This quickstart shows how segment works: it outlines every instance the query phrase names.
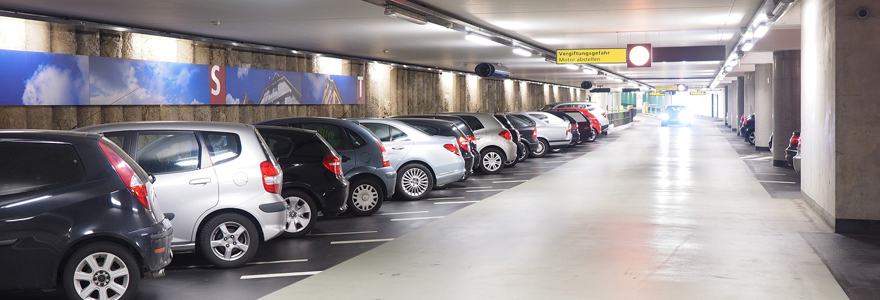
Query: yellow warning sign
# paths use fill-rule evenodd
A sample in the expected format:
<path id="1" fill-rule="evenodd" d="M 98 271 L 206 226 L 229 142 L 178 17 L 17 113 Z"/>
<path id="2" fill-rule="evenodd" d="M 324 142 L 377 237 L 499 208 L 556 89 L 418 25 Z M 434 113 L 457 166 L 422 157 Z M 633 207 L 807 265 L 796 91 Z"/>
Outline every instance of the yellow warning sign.
<path id="1" fill-rule="evenodd" d="M 613 48 L 607 49 L 558 49 L 556 54 L 557 64 L 595 64 L 618 63 L 626 63 L 626 49 L 624 48 L 619 49 Z"/>
<path id="2" fill-rule="evenodd" d="M 690 92 L 690 95 L 698 95 L 696 96 L 702 95 L 706 95 L 706 93 L 704 92 Z"/>
<path id="3" fill-rule="evenodd" d="M 669 86 L 657 86 L 654 88 L 658 91 L 676 91 L 678 90 L 678 86 L 676 85 L 673 85 Z"/>
<path id="4" fill-rule="evenodd" d="M 665 93 L 655 92 L 651 92 L 650 91 L 649 96 L 663 96 L 667 95 Z"/>

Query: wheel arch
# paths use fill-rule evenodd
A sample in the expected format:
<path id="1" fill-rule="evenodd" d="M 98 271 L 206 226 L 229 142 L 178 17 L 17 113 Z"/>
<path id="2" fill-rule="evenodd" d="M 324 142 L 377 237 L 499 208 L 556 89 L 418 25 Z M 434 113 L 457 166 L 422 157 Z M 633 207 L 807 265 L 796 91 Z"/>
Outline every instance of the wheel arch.
<path id="1" fill-rule="evenodd" d="M 384 182 L 381 178 L 374 174 L 370 173 L 360 173 L 350 177 L 349 182 L 357 180 L 364 178 L 369 179 L 371 179 L 379 183 L 379 185 L 383 192 L 386 198 L 389 196 L 388 191 Z M 354 189 L 354 188 L 353 184 L 349 193 Z"/>
<path id="2" fill-rule="evenodd" d="M 283 196 L 287 190 L 294 190 L 302 192 L 310 196 L 314 199 L 315 204 L 318 211 L 323 211 L 323 202 L 319 196 L 315 193 L 309 189 L 302 186 L 290 185 L 292 186 L 286 186 L 282 192 L 282 197 L 285 197 Z"/>
<path id="3" fill-rule="evenodd" d="M 408 165 L 413 164 L 418 164 L 423 166 L 429 170 L 430 171 L 435 183 L 437 182 L 436 174 L 435 170 L 426 162 L 422 160 L 414 159 L 415 160 L 405 161 L 407 162 L 402 162 L 401 165 L 398 169 L 398 174 L 400 173 L 399 171 Z M 399 175 L 397 180 L 399 180 L 400 176 Z"/>
<path id="4" fill-rule="evenodd" d="M 265 241 L 264 234 L 262 226 L 255 217 L 248 212 L 247 211 L 235 208 L 223 208 L 211 212 L 204 217 L 199 221 L 196 230 L 195 240 L 197 244 L 200 239 L 201 239 L 202 229 L 204 224 L 216 216 L 225 213 L 233 213 L 241 215 L 249 219 L 253 223 L 257 230 L 258 235 L 258 241 L 261 243 Z M 198 245 L 196 247 L 198 252 Z"/>
<path id="5" fill-rule="evenodd" d="M 143 276 L 146 264 L 144 257 L 136 249 L 133 242 L 122 237 L 113 235 L 103 235 L 95 235 L 84 237 L 72 243 L 66 248 L 53 271 L 53 278 L 55 278 L 55 288 L 63 287 L 62 282 L 63 269 L 69 260 L 73 253 L 87 245 L 98 242 L 107 242 L 119 245 L 129 251 L 134 257 L 138 265 L 138 271 L 141 276 Z"/>

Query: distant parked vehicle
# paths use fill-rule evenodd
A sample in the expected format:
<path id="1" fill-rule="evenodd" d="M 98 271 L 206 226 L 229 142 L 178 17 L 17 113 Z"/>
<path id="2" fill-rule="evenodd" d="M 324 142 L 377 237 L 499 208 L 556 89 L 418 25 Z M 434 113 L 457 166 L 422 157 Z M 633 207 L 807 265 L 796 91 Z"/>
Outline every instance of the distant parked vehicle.
<path id="1" fill-rule="evenodd" d="M 350 190 L 347 202 L 348 211 L 359 216 L 371 215 L 378 211 L 385 199 L 389 198 L 394 194 L 397 174 L 389 159 L 389 154 L 378 138 L 365 128 L 354 121 L 320 117 L 291 117 L 264 121 L 256 124 L 263 125 L 285 126 L 317 131 L 341 156 L 342 164 L 342 170 L 350 184 Z"/>
<path id="2" fill-rule="evenodd" d="M 286 127 L 259 125 L 255 126 L 267 144 L 270 151 L 276 158 L 283 171 L 282 196 L 286 202 L 288 215 L 284 235 L 290 237 L 299 237 L 307 235 L 317 223 L 319 211 L 326 217 L 334 217 L 347 210 L 346 201 L 349 191 L 349 183 L 344 177 L 340 155 L 315 131 Z"/>
<path id="3" fill-rule="evenodd" d="M 665 127 L 669 125 L 681 125 L 690 127 L 692 123 L 692 116 L 685 106 L 675 105 L 667 106 L 661 114 L 661 126 Z"/>
<path id="4" fill-rule="evenodd" d="M 575 146 L 581 143 L 581 141 L 579 125 L 587 126 L 584 128 L 589 128 L 588 123 L 585 118 L 583 120 L 585 121 L 579 124 L 578 121 L 571 116 L 564 112 L 552 110 L 546 112 L 566 120 L 570 123 L 570 131 L 572 135 L 571 141 L 569 146 Z M 588 129 L 587 134 L 591 133 Z"/>
<path id="5" fill-rule="evenodd" d="M 465 162 L 466 174 L 461 180 L 465 180 L 474 173 L 473 168 L 477 158 L 474 154 L 476 151 L 470 148 L 475 148 L 467 135 L 462 132 L 453 122 L 439 119 L 415 118 L 396 118 L 393 120 L 398 120 L 432 135 L 453 137 L 456 141 L 463 158 Z"/>
<path id="6" fill-rule="evenodd" d="M 177 252 L 197 251 L 216 267 L 230 268 L 243 266 L 252 259 L 261 242 L 275 238 L 284 232 L 287 221 L 286 205 L 281 195 L 282 172 L 280 167 L 268 150 L 263 140 L 252 125 L 211 122 L 129 122 L 98 125 L 77 129 L 83 132 L 100 133 L 119 145 L 147 171 L 155 175 L 157 179 L 155 186 L 163 209 L 174 215 L 173 222 L 175 228 L 172 249 Z"/>
<path id="7" fill-rule="evenodd" d="M 553 110 L 558 111 L 565 112 L 579 121 L 579 125 L 578 129 L 582 132 L 580 136 L 582 141 L 591 142 L 595 141 L 603 132 L 600 122 L 595 116 L 586 109 L 578 108 L 561 108 Z M 579 118 L 587 118 L 589 126 L 580 125 L 582 121 Z M 580 117 L 575 113 L 579 113 Z"/>
<path id="8" fill-rule="evenodd" d="M 520 141 L 523 146 L 523 149 L 518 149 L 518 161 L 521 162 L 525 161 L 529 156 L 531 152 L 531 149 L 536 149 L 541 144 L 538 140 L 537 131 L 535 121 L 527 118 L 518 117 L 511 114 L 505 114 L 505 116 L 520 134 Z"/>
<path id="9" fill-rule="evenodd" d="M 517 146 L 510 131 L 505 128 L 493 115 L 486 113 L 476 113 L 454 112 L 444 114 L 457 116 L 461 117 L 473 131 L 476 138 L 477 147 L 480 154 L 479 164 L 481 171 L 487 174 L 495 174 L 501 171 L 504 167 L 504 163 L 517 159 Z"/>
<path id="10" fill-rule="evenodd" d="M 568 122 L 548 113 L 542 112 L 518 112 L 509 114 L 534 121 L 536 125 L 539 146 L 532 150 L 531 157 L 544 157 L 549 150 L 562 149 L 568 147 L 571 140 L 570 126 Z"/>
<path id="11" fill-rule="evenodd" d="M 745 118 L 741 126 L 740 131 L 740 136 L 744 137 L 744 140 L 748 142 L 753 145 L 755 144 L 755 124 L 756 120 L 755 113 Z"/>
<path id="12" fill-rule="evenodd" d="M 794 169 L 797 173 L 801 173 L 801 141 L 799 138 L 798 143 L 796 155 L 793 158 L 792 164 Z"/>
<path id="13" fill-rule="evenodd" d="M 495 119 L 499 121 L 510 133 L 512 137 L 511 140 L 515 142 L 517 146 L 517 159 L 510 161 L 505 161 L 505 167 L 514 167 L 520 160 L 519 158 L 524 150 L 525 146 L 522 141 L 522 138 L 520 133 L 508 118 L 505 114 L 494 114 Z"/>
<path id="14" fill-rule="evenodd" d="M 461 155 L 458 140 L 452 137 L 437 135 L 431 135 L 401 121 L 390 119 L 353 119 L 374 133 L 385 146 L 391 149 L 388 153 L 391 166 L 397 170 L 396 195 L 400 198 L 407 200 L 417 200 L 426 197 L 435 185 L 442 186 L 461 180 L 466 175 L 465 162 Z"/>
<path id="15" fill-rule="evenodd" d="M 474 171 L 481 167 L 479 161 L 481 157 L 476 141 L 478 141 L 474 132 L 464 119 L 458 116 L 439 114 L 435 114 L 433 115 L 412 115 L 392 116 L 387 118 L 391 119 L 406 118 L 433 119 L 448 121 L 453 122 L 460 131 L 467 136 L 469 143 L 469 148 L 471 153 L 475 158 L 475 162 L 473 166 Z"/>
<path id="16" fill-rule="evenodd" d="M 599 121 L 600 125 L 599 131 L 606 134 L 610 126 L 610 122 L 607 117 L 607 113 L 605 109 L 601 107 L 598 103 L 586 101 L 575 101 L 573 102 L 561 102 L 550 104 L 545 106 L 540 110 L 545 111 L 556 109 L 568 109 L 572 108 L 587 109 L 592 116 L 591 117 L 595 118 Z"/>
<path id="17" fill-rule="evenodd" d="M 70 299 L 132 299 L 137 292 L 140 279 L 164 276 L 164 269 L 171 261 L 172 225 L 160 209 L 153 186 L 154 179 L 113 142 L 95 134 L 55 131 L 0 131 L 0 241 L 0 291 L 62 289 Z"/>
<path id="18" fill-rule="evenodd" d="M 790 139 L 788 147 L 786 149 L 786 160 L 789 165 L 793 165 L 793 156 L 797 155 L 798 149 L 800 142 L 800 131 L 794 131 Z"/>

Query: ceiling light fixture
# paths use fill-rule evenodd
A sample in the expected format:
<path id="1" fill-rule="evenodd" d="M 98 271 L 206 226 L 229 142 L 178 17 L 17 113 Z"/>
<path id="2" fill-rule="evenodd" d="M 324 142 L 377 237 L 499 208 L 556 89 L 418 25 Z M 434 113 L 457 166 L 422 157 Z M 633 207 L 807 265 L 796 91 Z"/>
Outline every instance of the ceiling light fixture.
<path id="1" fill-rule="evenodd" d="M 514 47 L 512 51 L 515 54 L 528 57 L 532 56 L 532 52 L 524 48 L 520 47 Z"/>
<path id="2" fill-rule="evenodd" d="M 768 23 L 761 23 L 755 28 L 754 33 L 754 37 L 757 38 L 761 38 L 765 36 L 768 33 L 769 29 L 769 25 L 766 24 Z"/>
<path id="3" fill-rule="evenodd" d="M 748 40 L 744 43 L 743 43 L 740 49 L 744 52 L 747 52 L 753 49 L 754 45 L 754 41 L 750 40 Z"/>
<path id="4" fill-rule="evenodd" d="M 593 75 L 597 75 L 598 73 L 598 71 L 594 69 L 586 67 L 584 67 L 582 71 L 584 72 L 582 73 Z"/>
<path id="5" fill-rule="evenodd" d="M 578 70 L 579 68 L 579 66 L 575 65 L 566 65 L 566 69 L 567 68 L 571 70 Z"/>
<path id="6" fill-rule="evenodd" d="M 426 17 L 406 10 L 395 6 L 390 5 L 386 6 L 385 13 L 386 16 L 392 17 L 419 25 L 423 25 L 427 24 Z"/>
<path id="7" fill-rule="evenodd" d="M 493 41 L 492 41 L 490 37 L 474 32 L 468 32 L 465 37 L 465 39 L 466 39 L 473 42 L 484 45 L 491 45 L 498 44 Z"/>

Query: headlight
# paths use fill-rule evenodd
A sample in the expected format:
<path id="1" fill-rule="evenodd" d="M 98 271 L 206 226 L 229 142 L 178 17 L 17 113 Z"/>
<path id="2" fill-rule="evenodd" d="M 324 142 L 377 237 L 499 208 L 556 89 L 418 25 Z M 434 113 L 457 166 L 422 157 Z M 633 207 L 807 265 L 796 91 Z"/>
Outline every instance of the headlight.
<path id="1" fill-rule="evenodd" d="M 670 117 L 667 113 L 662 113 L 661 116 L 661 120 L 666 121 L 667 121 L 671 118 Z"/>

